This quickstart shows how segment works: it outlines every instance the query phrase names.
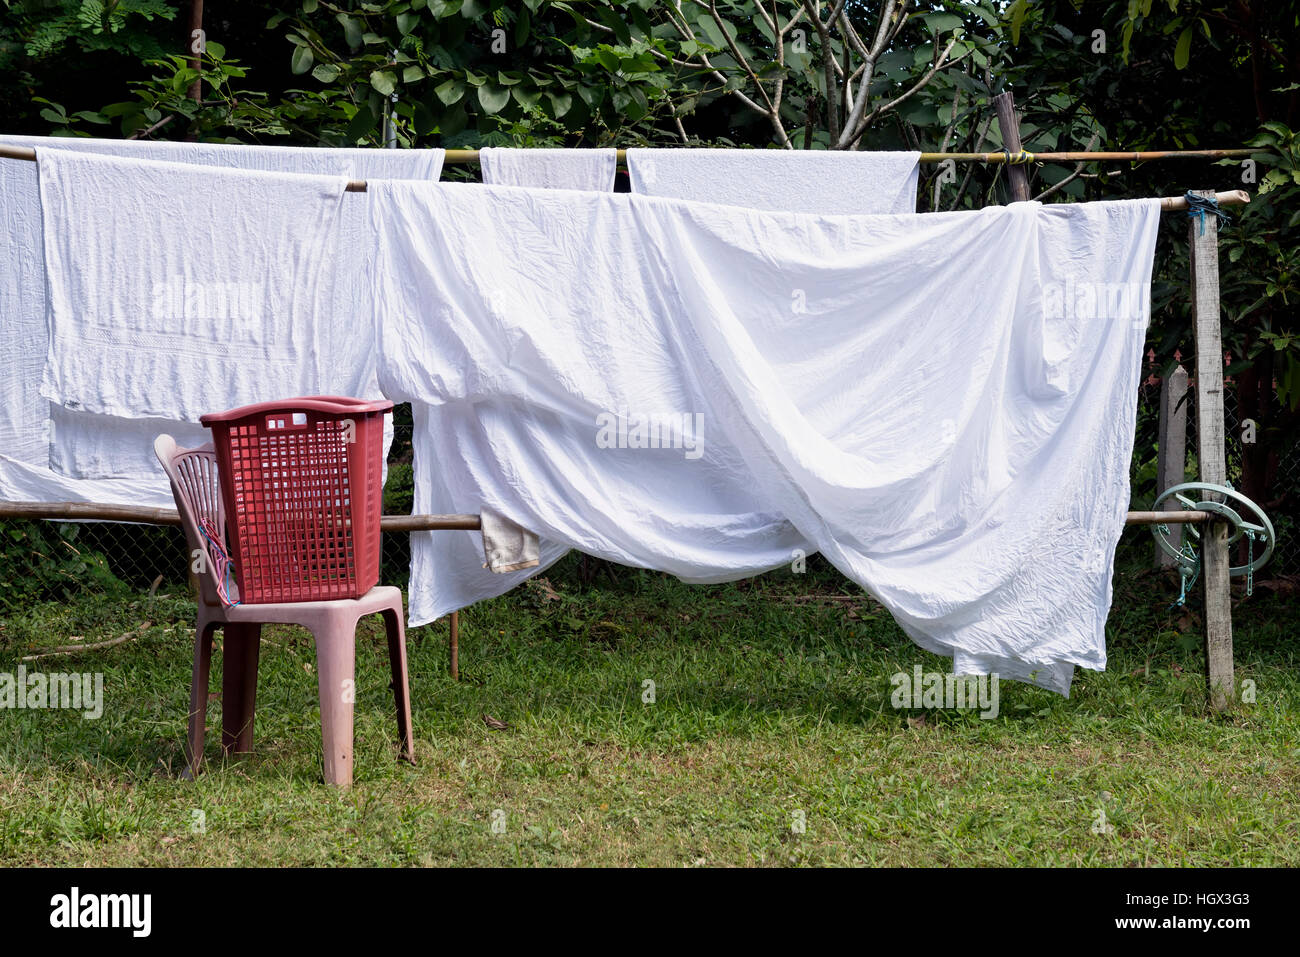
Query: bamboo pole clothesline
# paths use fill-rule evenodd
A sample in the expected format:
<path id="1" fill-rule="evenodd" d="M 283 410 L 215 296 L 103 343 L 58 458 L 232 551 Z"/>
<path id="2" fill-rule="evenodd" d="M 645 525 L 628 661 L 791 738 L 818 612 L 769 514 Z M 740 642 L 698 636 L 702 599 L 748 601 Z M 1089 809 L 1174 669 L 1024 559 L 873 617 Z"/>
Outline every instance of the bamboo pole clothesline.
<path id="1" fill-rule="evenodd" d="M 1087 151 L 1034 153 L 1022 151 L 1012 152 L 963 153 L 923 152 L 920 158 L 921 163 L 938 163 L 948 161 L 996 164 L 1040 162 L 1121 161 L 1141 162 L 1171 159 L 1219 159 L 1251 156 L 1259 150 L 1243 149 L 1216 150 L 1114 151 Z M 479 162 L 479 150 L 446 150 L 444 163 L 452 166 Z M 36 161 L 36 149 L 0 145 L 0 158 Z M 1220 207 L 1249 204 L 1249 196 L 1243 189 L 1215 194 Z M 1166 211 L 1186 210 L 1187 206 L 1185 197 L 1162 197 L 1162 209 Z M 365 192 L 367 187 L 365 180 L 351 180 L 346 187 L 347 192 Z M 618 149 L 618 162 L 625 162 L 626 150 Z"/>
<path id="2" fill-rule="evenodd" d="M 105 521 L 176 526 L 181 524 L 178 512 L 172 509 L 115 504 L 78 503 L 0 502 L 0 519 Z M 380 531 L 395 533 L 432 530 L 476 530 L 481 527 L 479 515 L 474 514 L 417 514 L 413 515 L 385 515 L 381 517 Z"/>
<path id="3" fill-rule="evenodd" d="M 951 160 L 958 162 L 977 162 L 995 164 L 1007 163 L 1096 161 L 1100 162 L 1117 161 L 1143 162 L 1177 158 L 1194 159 L 1217 159 L 1247 157 L 1259 152 L 1259 149 L 1239 148 L 1216 150 L 1111 151 L 1026 152 L 1021 150 L 971 153 L 939 152 L 921 152 L 919 163 L 933 164 Z M 465 165 L 479 162 L 479 150 L 451 149 L 446 151 L 444 163 L 450 165 Z M 617 149 L 618 163 L 626 163 L 626 149 Z"/>
<path id="4" fill-rule="evenodd" d="M 1217 159 L 1250 157 L 1261 150 L 1248 148 L 1228 149 L 1137 151 L 1068 151 L 1050 152 L 1002 151 L 969 153 L 947 152 L 921 152 L 919 162 L 929 164 L 949 161 L 997 164 L 1010 163 L 1095 161 L 1100 162 L 1120 161 L 1143 162 L 1171 159 Z M 479 151 L 468 149 L 450 149 L 445 151 L 444 163 L 448 165 L 467 165 L 478 163 L 480 159 Z M 35 148 L 0 145 L 0 157 L 35 162 L 36 154 Z M 616 149 L 617 159 L 621 164 L 626 162 L 626 149 Z"/>
<path id="5" fill-rule="evenodd" d="M 179 526 L 180 518 L 174 509 L 124 505 L 106 505 L 85 503 L 0 502 L 0 519 L 53 520 L 91 520 Z M 395 533 L 435 530 L 478 530 L 481 526 L 479 516 L 474 514 L 415 514 L 411 515 L 385 515 L 381 517 L 380 531 Z M 1185 524 L 1204 524 L 1217 517 L 1209 512 L 1193 510 L 1168 512 L 1136 511 L 1126 513 L 1126 525 Z"/>

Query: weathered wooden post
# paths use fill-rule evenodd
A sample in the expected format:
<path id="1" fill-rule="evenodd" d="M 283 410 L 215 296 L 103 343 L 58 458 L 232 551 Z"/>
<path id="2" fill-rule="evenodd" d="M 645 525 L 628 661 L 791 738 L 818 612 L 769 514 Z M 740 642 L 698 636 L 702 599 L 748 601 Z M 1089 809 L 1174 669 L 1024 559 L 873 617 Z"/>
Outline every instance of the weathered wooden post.
<path id="1" fill-rule="evenodd" d="M 450 616 L 450 630 L 448 651 L 449 655 L 449 673 L 453 680 L 459 681 L 458 653 L 459 635 L 459 626 L 458 611 L 453 611 Z"/>
<path id="2" fill-rule="evenodd" d="M 995 96 L 993 103 L 1003 141 L 1004 149 L 1012 153 L 1019 153 L 1022 149 L 1017 115 L 1014 106 L 1014 96 L 1010 90 Z M 1029 201 L 1031 197 L 1027 172 L 1023 166 L 1007 164 L 1008 181 L 1013 202 Z"/>
<path id="3" fill-rule="evenodd" d="M 1189 244 L 1196 357 L 1197 447 L 1201 481 L 1221 485 L 1227 481 L 1223 386 L 1223 352 L 1221 340 L 1218 253 L 1218 217 L 1204 214 L 1189 219 Z M 1222 521 L 1203 526 L 1200 548 L 1204 588 L 1207 670 L 1211 706 L 1216 709 L 1226 708 L 1235 698 L 1229 566 L 1228 529 Z M 1196 191 L 1198 195 L 1214 197 L 1214 191 Z"/>
<path id="4" fill-rule="evenodd" d="M 1156 496 L 1185 480 L 1188 373 L 1180 363 L 1163 381 L 1160 392 Z M 1177 564 L 1173 556 L 1156 544 L 1155 549 L 1156 567 L 1169 567 Z M 1183 530 L 1180 526 L 1170 527 L 1169 538 L 1176 547 L 1181 547 Z M 1176 501 L 1166 501 L 1161 508 L 1165 511 L 1177 511 L 1182 508 Z"/>

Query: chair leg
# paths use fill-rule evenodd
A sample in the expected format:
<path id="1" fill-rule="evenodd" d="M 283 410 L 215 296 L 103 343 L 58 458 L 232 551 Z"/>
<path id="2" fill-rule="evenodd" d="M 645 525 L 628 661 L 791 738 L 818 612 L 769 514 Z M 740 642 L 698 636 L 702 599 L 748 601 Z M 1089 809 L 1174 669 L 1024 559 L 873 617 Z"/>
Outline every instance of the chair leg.
<path id="1" fill-rule="evenodd" d="M 246 753 L 252 750 L 256 689 L 260 652 L 260 624 L 231 624 L 224 626 L 223 659 L 223 721 L 222 746 L 225 753 Z"/>
<path id="2" fill-rule="evenodd" d="M 187 765 L 181 776 L 186 780 L 194 780 L 201 768 L 203 758 L 212 643 L 215 625 L 200 618 L 197 623 L 192 671 L 191 694 L 185 754 Z"/>
<path id="3" fill-rule="evenodd" d="M 355 634 L 356 620 L 335 619 L 324 622 L 314 632 L 317 651 L 317 664 L 325 779 L 328 784 L 349 788 L 352 781 L 353 754 L 353 719 L 355 695 Z"/>
<path id="4" fill-rule="evenodd" d="M 382 613 L 387 635 L 393 691 L 396 705 L 400 749 L 399 758 L 415 764 L 406 645 L 401 609 L 400 607 L 384 609 Z"/>

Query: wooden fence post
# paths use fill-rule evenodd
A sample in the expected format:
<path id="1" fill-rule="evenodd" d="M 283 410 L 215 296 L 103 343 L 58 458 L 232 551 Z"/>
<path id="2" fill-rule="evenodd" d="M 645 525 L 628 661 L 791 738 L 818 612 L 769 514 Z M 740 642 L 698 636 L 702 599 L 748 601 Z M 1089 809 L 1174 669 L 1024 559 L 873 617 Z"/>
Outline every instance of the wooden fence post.
<path id="1" fill-rule="evenodd" d="M 1224 359 L 1221 339 L 1218 252 L 1218 217 L 1206 214 L 1189 218 L 1189 241 L 1196 358 L 1197 448 L 1201 481 L 1221 485 L 1227 482 L 1223 384 Z M 1227 527 L 1222 521 L 1202 527 L 1201 552 L 1206 638 L 1207 678 L 1212 708 L 1225 709 L 1235 698 L 1235 690 Z M 1214 191 L 1195 191 L 1200 195 L 1214 196 Z"/>
<path id="2" fill-rule="evenodd" d="M 1188 372 L 1179 364 L 1161 383 L 1157 460 L 1157 496 L 1185 480 Z M 1156 568 L 1175 566 L 1175 558 L 1155 543 Z M 1182 545 L 1182 526 L 1170 527 L 1169 538 L 1176 548 Z M 1167 501 L 1163 506 L 1163 511 L 1178 511 L 1182 507 L 1175 501 Z"/>
<path id="3" fill-rule="evenodd" d="M 995 97 L 993 101 L 1003 142 L 1004 149 L 1014 153 L 1018 152 L 1022 149 L 1017 116 L 1014 105 L 1014 97 L 1011 91 L 1006 91 Z M 1027 172 L 1024 166 L 1008 164 L 1006 167 L 1012 202 L 1028 201 L 1031 199 Z"/>
<path id="4" fill-rule="evenodd" d="M 453 611 L 450 616 L 448 654 L 449 652 L 449 674 L 453 680 L 458 681 L 459 677 L 458 655 L 459 649 L 459 626 L 458 611 Z"/>

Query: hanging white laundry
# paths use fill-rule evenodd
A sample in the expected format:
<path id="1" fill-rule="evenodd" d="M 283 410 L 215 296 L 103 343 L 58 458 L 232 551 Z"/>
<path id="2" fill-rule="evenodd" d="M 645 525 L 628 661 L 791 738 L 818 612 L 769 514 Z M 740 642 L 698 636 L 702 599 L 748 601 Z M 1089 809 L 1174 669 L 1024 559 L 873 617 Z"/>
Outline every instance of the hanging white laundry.
<path id="1" fill-rule="evenodd" d="M 363 357 L 375 347 L 368 325 L 336 322 L 334 270 L 346 179 L 232 170 L 41 149 L 38 154 L 48 291 L 50 350 L 42 385 L 45 397 L 70 409 L 124 417 L 145 416 L 194 422 L 207 411 L 288 395 L 359 395 L 366 385 Z"/>
<path id="2" fill-rule="evenodd" d="M 199 424 L 154 417 L 127 418 L 114 415 L 74 412 L 54 403 L 48 403 L 52 440 L 49 447 L 50 468 L 60 476 L 92 480 L 121 478 L 124 473 L 134 476 L 138 473 L 136 446 L 161 434 L 170 434 L 182 448 L 195 448 L 212 440 L 208 429 Z"/>
<path id="3" fill-rule="evenodd" d="M 0 496 L 11 497 L 2 490 L 14 460 L 33 465 L 37 470 L 15 470 L 11 479 L 31 495 L 41 487 L 33 478 L 49 467 L 61 475 L 82 479 L 137 478 L 156 488 L 162 477 L 151 446 L 159 431 L 171 432 L 183 446 L 204 440 L 204 430 L 190 423 L 106 416 L 53 406 L 39 392 L 48 350 L 45 310 L 45 278 L 36 165 L 8 160 L 0 164 L 0 215 L 8 228 L 13 254 L 0 261 Z M 342 176 L 352 179 L 402 178 L 436 180 L 441 174 L 444 150 L 326 149 L 46 137 L 0 136 L 4 145 L 53 148 L 209 166 Z M 343 205 L 335 283 L 340 295 L 335 307 L 350 317 L 369 312 L 368 295 L 361 282 L 370 250 L 365 194 L 351 194 Z M 41 501 L 124 501 L 105 497 L 111 490 L 64 482 L 53 476 Z M 364 396 L 376 397 L 372 371 Z M 372 355 L 365 360 L 373 371 Z"/>
<path id="4" fill-rule="evenodd" d="M 426 608 L 419 617 L 422 622 L 432 621 L 451 610 L 502 594 L 551 566 L 568 552 L 567 546 L 551 542 L 539 542 L 536 566 L 519 570 L 497 572 L 485 566 L 485 552 L 491 539 L 484 539 L 480 531 L 412 532 L 410 581 L 429 583 L 424 592 Z M 412 403 L 413 435 L 420 438 L 413 443 L 414 498 L 412 512 L 416 514 L 497 514 L 485 504 L 474 481 L 465 482 L 466 470 L 444 467 L 470 449 L 444 415 L 429 415 L 424 403 Z M 433 593 L 457 597 L 456 603 L 435 603 L 442 610 L 434 611 L 429 599 Z"/>
<path id="5" fill-rule="evenodd" d="M 1067 693 L 1074 666 L 1103 669 L 1113 550 L 1124 525 L 1136 400 L 1159 207 L 1158 200 L 1048 206 L 1028 202 L 970 213 L 822 218 L 635 196 L 442 184 L 376 183 L 376 307 L 385 332 L 379 383 L 390 399 L 416 402 L 416 500 L 420 511 L 473 510 L 479 501 L 543 537 L 542 568 L 567 546 L 618 562 L 668 571 L 690 581 L 722 581 L 785 565 L 817 550 L 881 601 L 920 646 L 953 657 L 957 673 L 995 673 Z M 523 578 L 445 565 L 474 540 L 413 535 L 411 622 L 422 624 Z"/>
<path id="6" fill-rule="evenodd" d="M 69 502 L 107 504 L 122 504 L 144 507 L 172 509 L 176 506 L 165 475 L 156 480 L 83 480 L 67 478 L 52 472 L 49 468 L 31 465 L 0 454 L 0 502 Z"/>
<path id="7" fill-rule="evenodd" d="M 761 210 L 829 215 L 915 212 L 920 152 L 910 151 L 845 151 L 761 149 L 630 149 L 626 153 L 632 193 L 670 198 L 719 203 Z"/>
<path id="8" fill-rule="evenodd" d="M 613 191 L 617 164 L 616 149 L 482 148 L 479 152 L 482 180 L 484 184 L 595 191 Z"/>

